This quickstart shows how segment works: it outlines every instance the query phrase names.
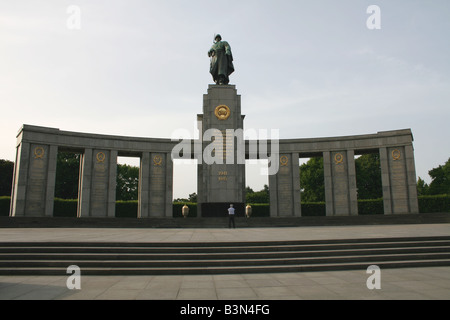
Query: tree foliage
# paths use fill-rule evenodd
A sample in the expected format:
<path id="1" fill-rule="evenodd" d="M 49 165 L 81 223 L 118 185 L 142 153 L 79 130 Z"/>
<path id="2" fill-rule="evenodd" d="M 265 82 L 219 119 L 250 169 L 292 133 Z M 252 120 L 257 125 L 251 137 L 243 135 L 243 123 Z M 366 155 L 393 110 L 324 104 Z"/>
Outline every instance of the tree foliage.
<path id="1" fill-rule="evenodd" d="M 429 185 L 424 182 L 419 176 L 417 186 L 419 196 L 420 195 L 437 195 L 450 194 L 450 157 L 444 165 L 440 165 L 437 167 L 432 169 L 428 172 L 432 180 Z"/>
<path id="2" fill-rule="evenodd" d="M 124 164 L 118 164 L 117 167 L 116 192 L 116 199 L 125 201 L 134 200 L 138 200 L 139 176 L 139 167 L 132 166 Z"/>
<path id="3" fill-rule="evenodd" d="M 7 160 L 0 159 L 0 196 L 9 196 L 11 195 L 12 185 L 14 166 L 14 162 Z"/>
<path id="4" fill-rule="evenodd" d="M 190 196 L 187 198 L 178 198 L 174 199 L 174 202 L 177 203 L 197 203 L 197 193 L 195 192 L 188 195 Z"/>
<path id="5" fill-rule="evenodd" d="M 57 156 L 56 182 L 55 187 L 55 197 L 63 199 L 78 199 L 78 186 L 80 166 L 80 159 L 82 155 L 68 152 L 59 152 Z"/>
<path id="6" fill-rule="evenodd" d="M 320 202 L 325 201 L 324 171 L 323 161 L 323 157 L 314 157 L 309 160 L 305 163 L 300 166 L 300 176 L 301 198 L 302 202 Z"/>
<path id="7" fill-rule="evenodd" d="M 268 185 L 264 185 L 264 188 L 261 190 L 256 192 L 254 191 L 249 187 L 246 188 L 246 203 L 256 204 L 257 203 L 269 203 L 270 199 L 269 194 L 269 189 Z"/>
<path id="8" fill-rule="evenodd" d="M 358 199 L 378 199 L 383 197 L 382 193 L 381 170 L 379 153 L 373 153 L 360 156 L 359 158 L 355 160 L 356 174 L 357 191 L 358 195 Z"/>

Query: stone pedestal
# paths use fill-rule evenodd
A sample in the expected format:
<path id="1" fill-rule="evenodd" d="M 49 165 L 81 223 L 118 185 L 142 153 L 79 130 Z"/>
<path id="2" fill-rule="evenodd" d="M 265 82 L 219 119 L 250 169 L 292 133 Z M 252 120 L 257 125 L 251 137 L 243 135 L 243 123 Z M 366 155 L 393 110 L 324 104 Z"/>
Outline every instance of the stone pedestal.
<path id="1" fill-rule="evenodd" d="M 199 132 L 203 140 L 202 146 L 203 157 L 198 159 L 198 217 L 226 216 L 229 204 L 234 204 L 238 214 L 245 214 L 241 210 L 245 202 L 245 155 L 243 136 L 243 122 L 244 116 L 241 115 L 241 101 L 234 85 L 209 85 L 208 94 L 204 95 L 203 114 L 198 115 Z"/>

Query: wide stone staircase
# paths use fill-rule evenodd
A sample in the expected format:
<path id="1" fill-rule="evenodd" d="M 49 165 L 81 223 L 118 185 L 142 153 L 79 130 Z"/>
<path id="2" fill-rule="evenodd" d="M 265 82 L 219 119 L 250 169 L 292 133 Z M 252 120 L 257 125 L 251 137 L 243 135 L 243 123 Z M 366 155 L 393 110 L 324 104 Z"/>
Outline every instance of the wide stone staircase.
<path id="1" fill-rule="evenodd" d="M 441 266 L 450 266 L 450 236 L 430 237 L 322 240 L 300 241 L 240 242 L 169 243 L 85 242 L 0 242 L 0 275 L 67 275 L 67 268 L 72 265 L 80 267 L 82 275 L 178 275 L 293 272 L 367 269 L 371 265 L 377 265 L 381 268 L 395 268 Z"/>

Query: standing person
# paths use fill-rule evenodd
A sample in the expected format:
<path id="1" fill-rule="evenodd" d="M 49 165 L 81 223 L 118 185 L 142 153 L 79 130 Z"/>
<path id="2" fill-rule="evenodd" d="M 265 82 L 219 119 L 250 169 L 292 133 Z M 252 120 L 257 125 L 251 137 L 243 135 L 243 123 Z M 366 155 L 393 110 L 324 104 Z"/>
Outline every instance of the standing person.
<path id="1" fill-rule="evenodd" d="M 233 224 L 233 228 L 235 228 L 235 219 L 234 221 L 235 213 L 235 207 L 234 209 L 233 204 L 230 204 L 230 208 L 228 208 L 229 222 L 229 228 L 231 228 L 231 224 Z"/>

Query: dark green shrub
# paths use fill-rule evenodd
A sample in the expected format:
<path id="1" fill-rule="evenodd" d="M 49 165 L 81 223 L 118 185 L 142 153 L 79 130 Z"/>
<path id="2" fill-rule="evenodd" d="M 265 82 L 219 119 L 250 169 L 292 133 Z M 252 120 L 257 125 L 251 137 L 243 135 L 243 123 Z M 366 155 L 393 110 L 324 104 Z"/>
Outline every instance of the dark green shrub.
<path id="1" fill-rule="evenodd" d="M 446 212 L 450 212 L 450 195 L 432 195 L 430 196 L 420 196 L 418 197 L 419 207 L 419 212 L 422 213 Z"/>
<path id="2" fill-rule="evenodd" d="M 418 196 L 419 213 L 450 212 L 450 195 L 434 195 L 430 196 Z M 54 205 L 54 217 L 76 217 L 77 213 L 78 199 L 70 200 L 55 198 Z M 358 215 L 383 214 L 384 210 L 383 203 L 383 199 L 376 199 L 372 200 L 358 200 Z M 116 201 L 116 217 L 123 217 L 136 218 L 138 209 L 138 201 Z M 302 216 L 326 216 L 326 209 L 324 201 L 314 203 L 301 203 Z M 270 217 L 270 204 L 250 204 L 252 208 L 252 217 Z M 9 216 L 10 204 L 10 196 L 0 196 L 0 216 Z M 185 203 L 173 203 L 173 217 L 178 218 L 182 217 L 182 208 Z M 197 203 L 186 203 L 190 210 L 188 218 L 197 217 Z"/>
<path id="3" fill-rule="evenodd" d="M 55 198 L 54 203 L 54 211 L 53 216 L 56 217 L 77 217 L 77 213 L 78 201 L 77 199 L 63 199 Z"/>
<path id="4" fill-rule="evenodd" d="M 0 216 L 9 216 L 10 204 L 10 199 L 12 199 L 8 196 L 0 196 Z"/>
<path id="5" fill-rule="evenodd" d="M 120 201 L 116 201 L 116 206 L 115 217 L 120 218 L 137 218 L 138 210 L 138 201 L 136 200 L 132 200 L 126 201 L 118 200 Z"/>
<path id="6" fill-rule="evenodd" d="M 267 203 L 256 203 L 254 204 L 250 204 L 252 211 L 251 217 L 270 217 L 270 205 Z"/>
<path id="7" fill-rule="evenodd" d="M 304 202 L 306 203 L 301 203 L 301 211 L 302 216 L 325 216 L 326 214 L 326 209 L 325 202 Z"/>
<path id="8" fill-rule="evenodd" d="M 384 209 L 383 200 L 382 198 L 380 199 L 372 199 L 364 200 L 366 199 L 360 200 L 358 200 L 358 214 L 361 215 L 369 215 L 380 214 L 384 214 Z"/>

